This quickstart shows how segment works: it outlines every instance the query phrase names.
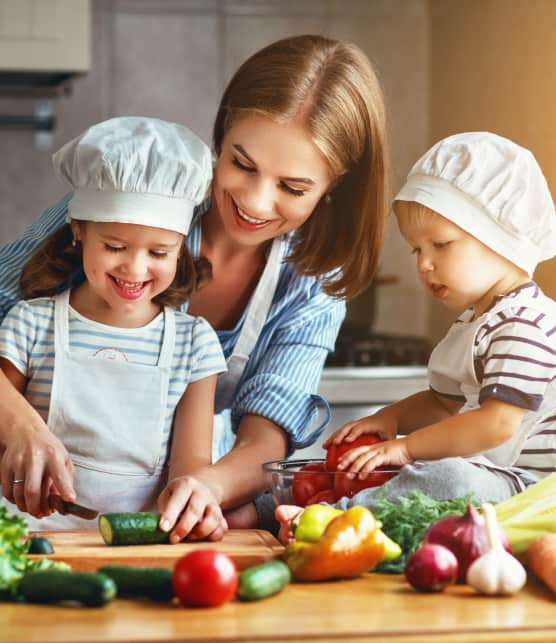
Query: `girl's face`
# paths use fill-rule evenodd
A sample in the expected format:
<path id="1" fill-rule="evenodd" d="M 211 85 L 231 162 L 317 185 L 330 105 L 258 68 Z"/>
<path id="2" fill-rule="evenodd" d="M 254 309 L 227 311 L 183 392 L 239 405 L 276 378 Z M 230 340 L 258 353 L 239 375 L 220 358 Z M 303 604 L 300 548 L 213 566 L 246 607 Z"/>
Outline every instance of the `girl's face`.
<path id="1" fill-rule="evenodd" d="M 74 237 L 82 243 L 83 266 L 87 281 L 84 285 L 88 312 L 110 312 L 125 315 L 130 314 L 135 318 L 153 312 L 152 298 L 164 291 L 170 286 L 174 278 L 178 260 L 183 244 L 183 235 L 173 231 L 140 225 L 117 223 L 75 222 L 71 223 Z"/>
<path id="2" fill-rule="evenodd" d="M 302 225 L 310 216 L 320 200 L 330 188 L 333 178 L 327 161 L 311 140 L 304 127 L 296 121 L 280 124 L 259 115 L 248 115 L 236 122 L 224 136 L 221 153 L 216 166 L 213 187 L 212 213 L 217 213 L 228 235 L 238 244 L 254 246 L 295 229 Z"/>
<path id="3" fill-rule="evenodd" d="M 458 226 L 436 212 L 419 210 L 417 216 L 410 206 L 399 209 L 397 216 L 398 224 L 402 235 L 411 247 L 416 259 L 418 275 L 427 290 L 449 308 L 462 310 L 469 307 L 473 307 L 476 317 L 487 309 L 495 296 L 504 294 L 529 278 L 517 267 Z"/>

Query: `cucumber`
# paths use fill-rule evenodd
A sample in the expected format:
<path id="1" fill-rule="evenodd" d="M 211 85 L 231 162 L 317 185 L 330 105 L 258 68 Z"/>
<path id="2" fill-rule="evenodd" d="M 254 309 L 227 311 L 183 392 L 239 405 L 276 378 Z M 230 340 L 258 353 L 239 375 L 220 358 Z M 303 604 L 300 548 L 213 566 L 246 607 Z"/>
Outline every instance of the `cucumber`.
<path id="1" fill-rule="evenodd" d="M 249 568 L 240 573 L 237 595 L 241 600 L 258 600 L 277 593 L 283 589 L 291 580 L 291 573 L 288 567 L 283 561 L 277 560 L 272 560 Z"/>
<path id="2" fill-rule="evenodd" d="M 101 514 L 99 518 L 99 529 L 105 543 L 111 546 L 152 544 L 169 543 L 169 533 L 161 531 L 158 525 L 160 518 L 160 514 L 148 512 L 125 513 L 111 513 Z"/>
<path id="3" fill-rule="evenodd" d="M 26 602 L 38 603 L 76 602 L 89 607 L 100 607 L 111 601 L 117 594 L 116 585 L 112 579 L 101 573 L 46 570 L 30 572 L 24 575 L 19 586 L 19 593 Z"/>
<path id="4" fill-rule="evenodd" d="M 171 579 L 173 573 L 170 569 L 150 567 L 136 567 L 120 565 L 107 565 L 99 568 L 97 572 L 101 573 L 111 578 L 117 586 L 118 596 L 131 596 L 148 598 L 157 601 L 171 601 L 174 596 Z"/>
<path id="5" fill-rule="evenodd" d="M 38 537 L 30 537 L 29 540 L 30 543 L 28 553 L 31 554 L 50 554 L 54 553 L 54 549 L 48 538 Z"/>

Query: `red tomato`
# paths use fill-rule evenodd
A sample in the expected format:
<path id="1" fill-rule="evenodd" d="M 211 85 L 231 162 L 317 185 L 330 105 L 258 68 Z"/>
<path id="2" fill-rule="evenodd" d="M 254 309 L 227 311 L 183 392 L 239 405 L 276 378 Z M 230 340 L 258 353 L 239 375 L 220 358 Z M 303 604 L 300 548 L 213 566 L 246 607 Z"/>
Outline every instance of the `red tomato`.
<path id="1" fill-rule="evenodd" d="M 318 492 L 313 496 L 308 499 L 306 504 L 309 505 L 314 504 L 318 504 L 322 502 L 325 502 L 329 504 L 333 504 L 338 499 L 334 490 L 335 489 L 325 489 Z"/>
<path id="2" fill-rule="evenodd" d="M 172 575 L 172 584 L 174 592 L 182 604 L 191 606 L 204 607 L 218 606 L 231 600 L 235 595 L 238 584 L 238 574 L 235 564 L 229 556 L 217 550 L 211 549 L 197 549 L 179 558 L 174 567 Z"/>
<path id="3" fill-rule="evenodd" d="M 328 448 L 326 458 L 326 467 L 328 471 L 336 471 L 337 469 L 338 462 L 343 454 L 350 450 L 360 446 L 371 445 L 382 441 L 376 435 L 370 434 L 360 436 L 355 440 L 351 442 L 343 442 L 339 444 L 333 444 Z"/>
<path id="4" fill-rule="evenodd" d="M 299 471 L 294 474 L 292 487 L 292 491 L 295 503 L 300 506 L 306 506 L 309 499 L 318 492 L 327 489 L 332 489 L 333 483 L 332 478 L 326 471 L 325 463 L 309 463 L 302 466 Z"/>

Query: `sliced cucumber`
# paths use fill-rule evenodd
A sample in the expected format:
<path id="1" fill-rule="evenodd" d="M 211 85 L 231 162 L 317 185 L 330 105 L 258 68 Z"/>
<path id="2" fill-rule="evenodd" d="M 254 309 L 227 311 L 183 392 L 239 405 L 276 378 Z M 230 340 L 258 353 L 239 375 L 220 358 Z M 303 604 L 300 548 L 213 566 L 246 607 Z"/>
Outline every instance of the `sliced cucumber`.
<path id="1" fill-rule="evenodd" d="M 171 579 L 172 573 L 171 569 L 148 567 L 136 567 L 120 565 L 105 565 L 96 571 L 112 578 L 117 587 L 118 596 L 128 596 L 143 597 L 158 601 L 171 601 L 174 595 Z"/>
<path id="2" fill-rule="evenodd" d="M 24 575 L 19 586 L 19 592 L 23 600 L 34 603 L 76 602 L 88 607 L 97 607 L 105 605 L 113 599 L 117 593 L 116 585 L 112 579 L 101 573 L 45 570 L 30 572 Z"/>
<path id="3" fill-rule="evenodd" d="M 272 560 L 249 568 L 240 573 L 237 597 L 243 600 L 258 600 L 277 593 L 283 589 L 291 580 L 291 573 L 288 567 L 283 561 L 277 560 Z"/>
<path id="4" fill-rule="evenodd" d="M 110 546 L 131 545 L 156 544 L 165 543 L 169 543 L 169 533 L 161 531 L 158 525 L 160 518 L 160 514 L 147 512 L 111 513 L 101 514 L 99 518 L 99 529 L 105 543 Z"/>
<path id="5" fill-rule="evenodd" d="M 50 554 L 54 553 L 54 549 L 52 545 L 48 539 L 43 537 L 34 536 L 29 538 L 29 547 L 28 554 Z"/>

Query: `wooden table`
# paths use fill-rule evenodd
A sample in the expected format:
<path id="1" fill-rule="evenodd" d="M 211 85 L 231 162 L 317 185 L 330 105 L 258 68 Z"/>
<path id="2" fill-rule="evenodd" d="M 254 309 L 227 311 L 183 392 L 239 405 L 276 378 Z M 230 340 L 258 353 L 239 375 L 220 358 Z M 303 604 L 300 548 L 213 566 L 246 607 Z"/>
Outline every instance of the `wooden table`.
<path id="1" fill-rule="evenodd" d="M 546 588 L 533 582 L 513 597 L 482 597 L 467 586 L 454 586 L 439 594 L 420 594 L 411 589 L 402 576 L 371 574 L 353 580 L 323 583 L 291 584 L 278 595 L 253 603 L 232 602 L 217 608 L 187 608 L 174 604 L 162 605 L 148 602 L 117 599 L 104 608 L 84 608 L 0 603 L 0 643 L 100 643 L 218 641 L 270 642 L 331 641 L 398 643 L 513 643 L 524 641 L 531 643 L 554 643 L 556 639 L 556 599 Z M 269 547 L 280 545 L 269 536 L 254 552 L 267 557 Z M 230 536 L 221 546 L 238 552 L 238 534 Z"/>
<path id="2" fill-rule="evenodd" d="M 291 584 L 279 594 L 261 601 L 249 603 L 232 602 L 217 608 L 185 608 L 178 605 L 159 605 L 147 602 L 118 599 L 102 609 L 13 604 L 0 604 L 0 641 L 10 643 L 112 643 L 167 641 L 172 642 L 203 641 L 236 641 L 263 642 L 330 641 L 408 643 L 514 643 L 518 642 L 545 643 L 556 641 L 556 602 L 545 588 L 532 583 L 514 597 L 495 598 L 479 596 L 466 586 L 451 587 L 442 594 L 419 594 L 409 588 L 402 576 L 369 574 L 358 579 L 331 583 Z"/>

